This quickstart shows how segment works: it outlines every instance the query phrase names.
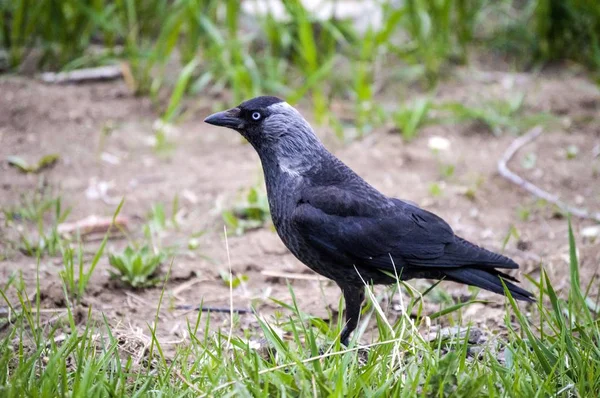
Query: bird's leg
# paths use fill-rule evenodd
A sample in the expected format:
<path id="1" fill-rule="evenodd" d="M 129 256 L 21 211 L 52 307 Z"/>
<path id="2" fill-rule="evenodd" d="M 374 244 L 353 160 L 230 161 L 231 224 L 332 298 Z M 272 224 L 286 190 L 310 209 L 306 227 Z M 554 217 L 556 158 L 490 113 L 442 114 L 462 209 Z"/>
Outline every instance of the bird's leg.
<path id="1" fill-rule="evenodd" d="M 348 346 L 349 339 L 350 335 L 357 327 L 361 309 L 361 305 L 364 299 L 364 286 L 353 286 L 345 285 L 340 287 L 342 290 L 344 297 L 346 309 L 345 320 L 346 318 L 346 324 L 341 334 L 340 339 L 341 343 L 345 346 Z"/>

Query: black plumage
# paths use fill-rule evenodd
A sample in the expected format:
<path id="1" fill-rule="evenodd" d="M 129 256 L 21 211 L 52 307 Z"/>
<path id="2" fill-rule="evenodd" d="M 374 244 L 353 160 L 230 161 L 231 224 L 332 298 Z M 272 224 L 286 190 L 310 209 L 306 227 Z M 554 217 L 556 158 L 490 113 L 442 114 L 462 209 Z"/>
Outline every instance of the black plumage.
<path id="1" fill-rule="evenodd" d="M 533 301 L 532 294 L 512 283 L 517 280 L 499 270 L 519 268 L 517 264 L 509 258 L 477 246 L 456 235 L 448 224 L 439 217 L 408 202 L 385 196 L 366 182 L 327 150 L 317 138 L 309 125 L 295 109 L 276 97 L 259 97 L 245 102 L 236 108 L 209 116 L 205 121 L 212 124 L 233 128 L 247 138 L 257 151 L 262 162 L 273 221 L 279 235 L 290 251 L 301 261 L 316 272 L 335 281 L 342 290 L 346 303 L 346 324 L 340 340 L 347 345 L 350 334 L 356 327 L 364 294 L 364 284 L 391 284 L 396 282 L 393 274 L 404 280 L 419 278 L 444 279 L 475 286 L 500 294 L 504 293 L 503 282 L 516 300 Z"/>

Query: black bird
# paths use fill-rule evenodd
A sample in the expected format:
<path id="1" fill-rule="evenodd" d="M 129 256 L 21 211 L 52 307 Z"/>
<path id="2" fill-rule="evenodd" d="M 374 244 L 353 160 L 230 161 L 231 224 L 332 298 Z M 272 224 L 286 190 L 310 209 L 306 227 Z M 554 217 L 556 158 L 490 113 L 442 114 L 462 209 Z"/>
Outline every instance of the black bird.
<path id="1" fill-rule="evenodd" d="M 396 282 L 395 273 L 403 280 L 418 278 L 444 279 L 479 287 L 503 295 L 503 282 L 516 300 L 533 301 L 533 295 L 509 281 L 518 281 L 499 269 L 515 269 L 519 266 L 511 259 L 479 247 L 454 234 L 450 226 L 439 217 L 409 202 L 385 196 L 365 181 L 324 147 L 309 124 L 296 109 L 277 97 L 261 96 L 244 102 L 237 107 L 211 115 L 205 119 L 205 123 L 234 129 L 247 139 L 257 152 L 262 163 L 272 218 L 278 234 L 286 246 L 299 260 L 318 273 L 335 281 L 342 290 L 346 304 L 346 324 L 341 334 L 341 342 L 347 346 L 352 331 L 356 328 L 364 295 L 364 284 L 391 284 Z"/>

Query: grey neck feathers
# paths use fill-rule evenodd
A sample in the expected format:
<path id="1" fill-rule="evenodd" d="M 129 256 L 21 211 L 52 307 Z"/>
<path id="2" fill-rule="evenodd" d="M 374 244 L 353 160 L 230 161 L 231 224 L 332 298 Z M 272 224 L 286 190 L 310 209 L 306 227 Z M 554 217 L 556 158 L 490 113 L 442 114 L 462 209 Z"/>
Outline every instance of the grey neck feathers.
<path id="1" fill-rule="evenodd" d="M 322 144 L 307 121 L 289 104 L 282 102 L 271 106 L 273 113 L 264 122 L 265 139 L 269 140 L 268 149 L 261 156 L 264 164 L 265 161 L 278 168 L 280 173 L 284 173 L 292 177 L 299 177 L 326 157 L 329 153 Z"/>

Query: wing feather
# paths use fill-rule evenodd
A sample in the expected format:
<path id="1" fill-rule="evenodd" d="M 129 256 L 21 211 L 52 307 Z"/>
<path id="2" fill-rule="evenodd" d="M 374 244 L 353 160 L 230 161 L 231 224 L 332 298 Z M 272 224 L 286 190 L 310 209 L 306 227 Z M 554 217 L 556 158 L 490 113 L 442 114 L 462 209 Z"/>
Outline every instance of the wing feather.
<path id="1" fill-rule="evenodd" d="M 317 249 L 337 258 L 352 261 L 356 264 L 390 270 L 395 266 L 451 268 L 467 266 L 507 268 L 515 268 L 519 266 L 508 258 L 481 248 L 455 235 L 449 225 L 439 217 L 410 203 L 381 196 L 374 196 L 371 192 L 363 194 L 341 189 L 334 186 L 323 188 L 312 188 L 306 189 L 293 214 L 293 222 L 301 235 Z"/>

